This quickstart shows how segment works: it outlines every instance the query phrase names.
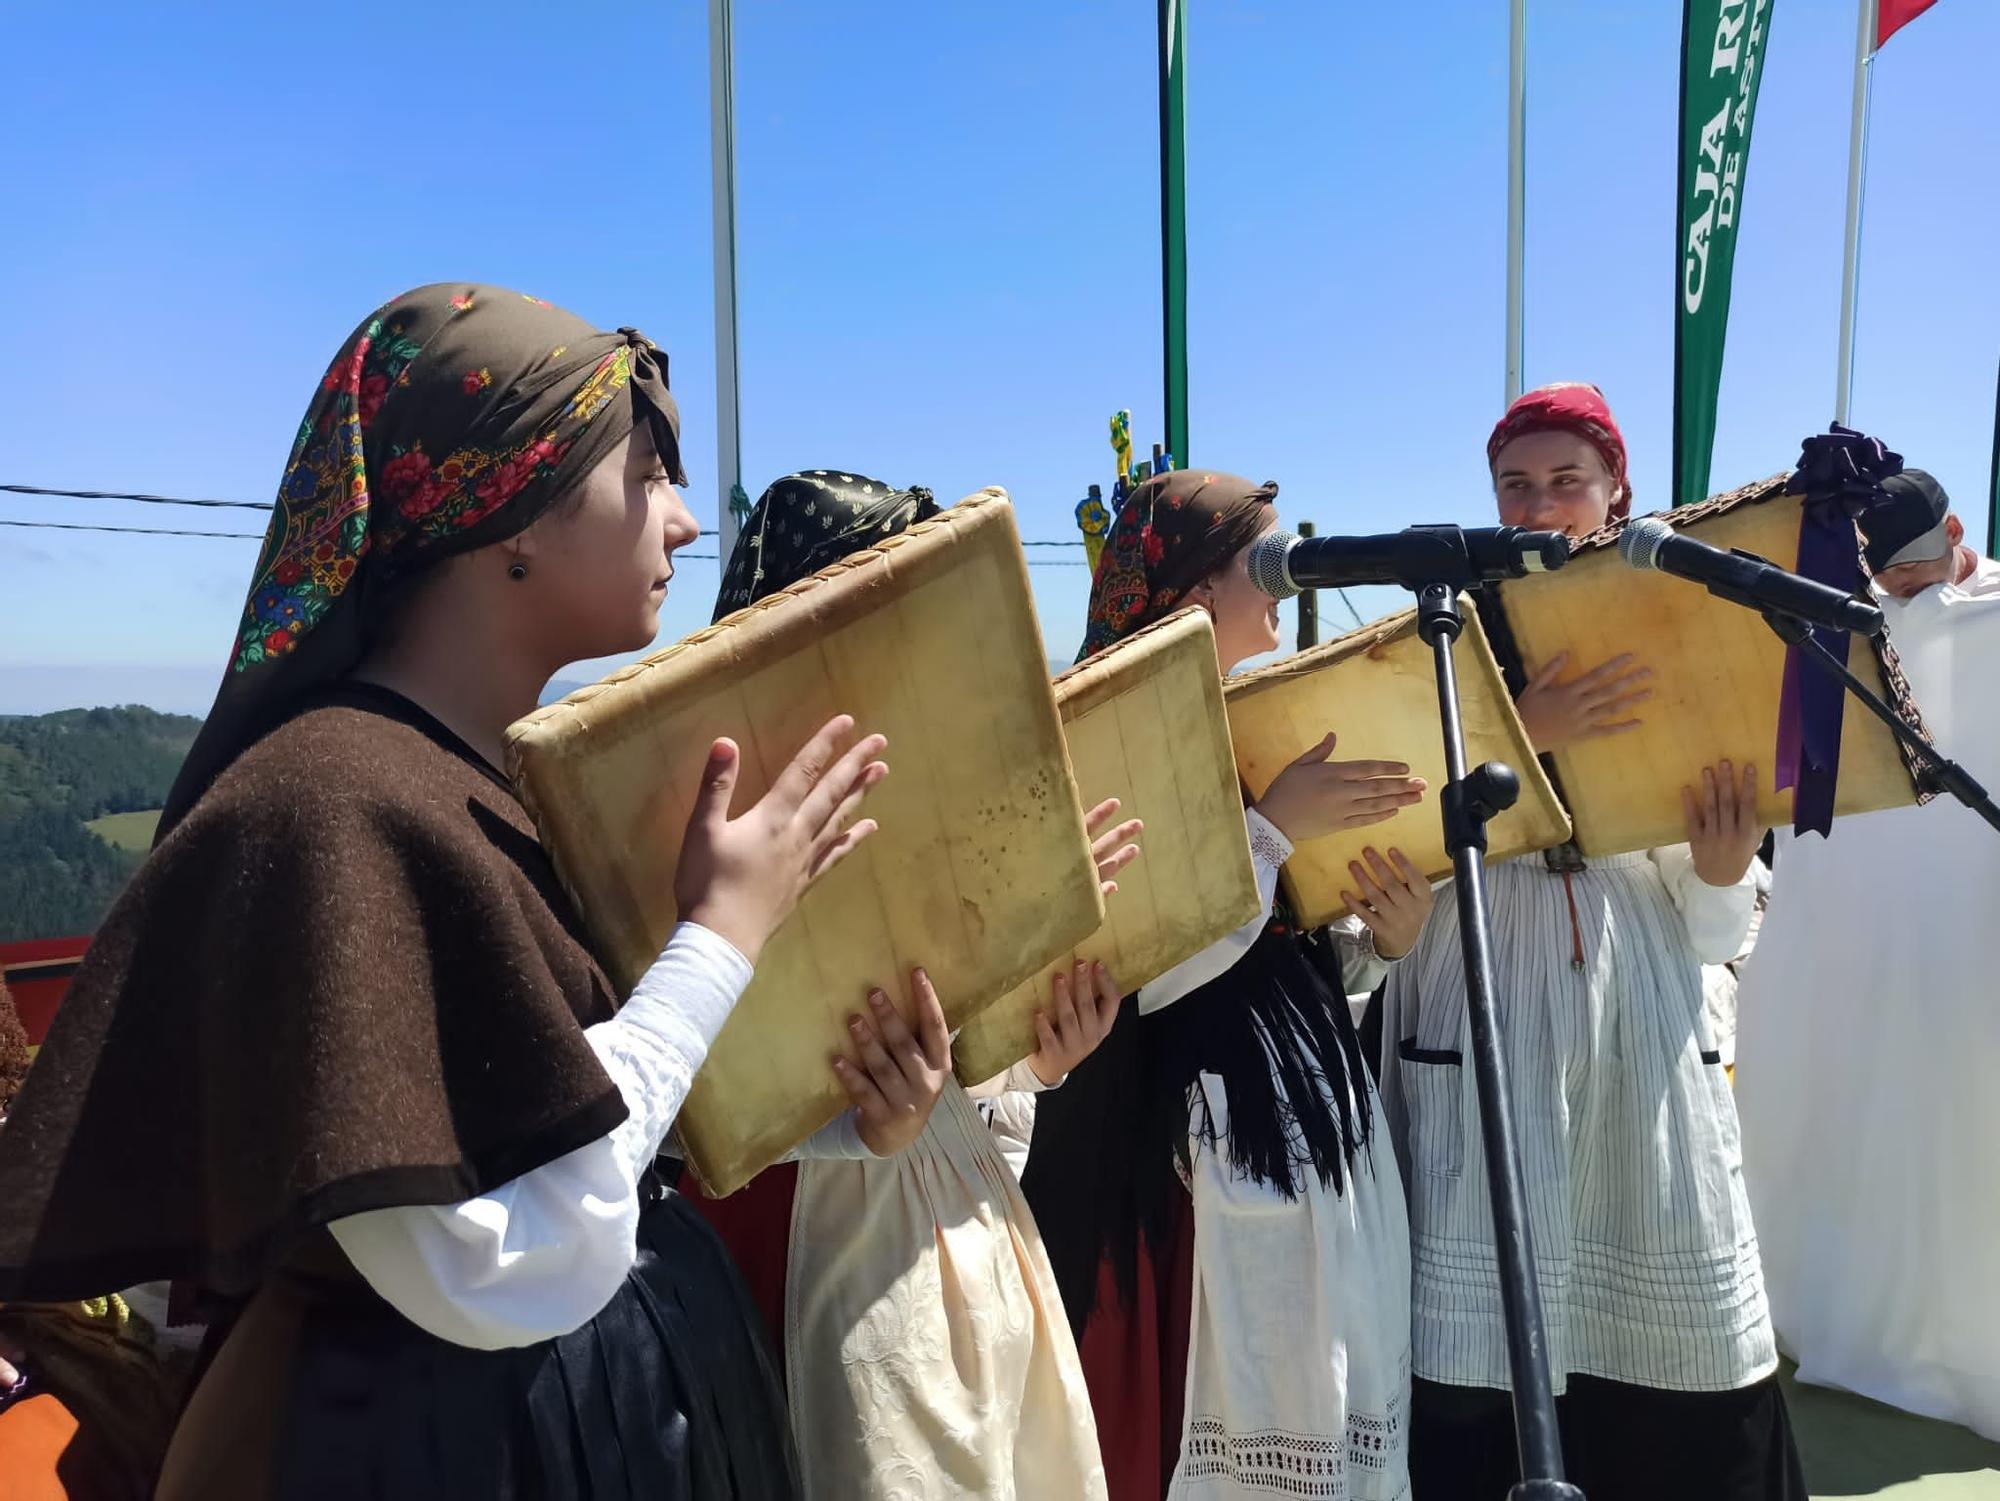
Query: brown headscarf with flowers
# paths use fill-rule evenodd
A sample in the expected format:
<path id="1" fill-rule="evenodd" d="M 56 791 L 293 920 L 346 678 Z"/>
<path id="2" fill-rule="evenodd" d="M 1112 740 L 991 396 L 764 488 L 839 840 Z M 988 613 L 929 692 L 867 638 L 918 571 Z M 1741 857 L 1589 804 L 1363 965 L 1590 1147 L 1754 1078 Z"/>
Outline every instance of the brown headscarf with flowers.
<path id="1" fill-rule="evenodd" d="M 571 490 L 645 416 L 670 477 L 685 484 L 665 356 L 633 328 L 607 333 L 536 297 L 483 285 L 444 282 L 412 290 L 371 314 L 346 340 L 311 400 L 288 460 L 223 685 L 167 802 L 158 830 L 162 839 L 230 761 L 314 689 L 344 676 L 363 659 L 390 605 L 412 578 L 447 557 L 518 535 Z"/>
<path id="2" fill-rule="evenodd" d="M 1494 470 L 1500 453 L 1508 443 L 1525 434 L 1543 431 L 1566 431 L 1581 437 L 1598 453 L 1614 483 L 1614 497 L 1608 519 L 1621 520 L 1629 514 L 1633 495 L 1624 440 L 1601 390 L 1594 385 L 1578 382 L 1559 382 L 1528 391 L 1515 400 L 1494 428 L 1486 444 L 1490 471 Z"/>
<path id="3" fill-rule="evenodd" d="M 1258 485 L 1236 475 L 1193 469 L 1157 475 L 1138 485 L 1124 501 L 1095 571 L 1080 661 L 1174 611 L 1197 585 L 1208 579 L 1258 536 L 1269 518 L 1279 488 L 1274 481 Z"/>

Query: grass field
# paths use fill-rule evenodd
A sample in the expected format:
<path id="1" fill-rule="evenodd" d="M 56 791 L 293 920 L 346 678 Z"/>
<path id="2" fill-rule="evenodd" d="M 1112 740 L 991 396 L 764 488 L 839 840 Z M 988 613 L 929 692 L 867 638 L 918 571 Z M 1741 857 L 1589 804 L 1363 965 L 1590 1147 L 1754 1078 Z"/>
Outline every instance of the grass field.
<path id="1" fill-rule="evenodd" d="M 152 843 L 159 816 L 158 809 L 109 815 L 91 822 L 87 826 L 107 842 L 118 848 L 142 852 L 148 850 Z"/>
<path id="2" fill-rule="evenodd" d="M 2000 1496 L 2000 1447 L 1958 1426 L 1910 1415 L 1857 1396 L 1795 1383 L 1787 1361 L 1784 1374 L 1791 1413 L 1811 1495 L 1818 1501 L 1865 1497 L 1878 1501 L 1996 1501 Z"/>

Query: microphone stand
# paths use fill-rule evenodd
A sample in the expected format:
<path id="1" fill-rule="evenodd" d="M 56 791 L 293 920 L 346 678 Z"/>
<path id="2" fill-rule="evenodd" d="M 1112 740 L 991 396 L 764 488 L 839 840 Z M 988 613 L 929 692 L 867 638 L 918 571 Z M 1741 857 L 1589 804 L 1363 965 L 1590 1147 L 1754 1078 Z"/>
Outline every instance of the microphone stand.
<path id="1" fill-rule="evenodd" d="M 1812 634 L 1813 627 L 1800 617 L 1772 609 L 1759 610 L 1774 632 L 1788 644 L 1800 648 L 1806 657 L 1835 678 L 1891 731 L 1901 745 L 1918 761 L 1922 775 L 2000 832 L 2000 810 L 1981 784 L 1955 762 L 1948 759 L 1903 721 L 1893 708 L 1863 683 L 1844 663 Z"/>
<path id="2" fill-rule="evenodd" d="M 1416 584 L 1418 634 L 1433 650 L 1448 777 L 1441 799 L 1445 842 L 1453 858 L 1473 1054 L 1507 1343 L 1521 1482 L 1510 1490 L 1509 1501 L 1583 1501 L 1584 1492 L 1563 1480 L 1562 1453 L 1519 1149 L 1509 1102 L 1505 1057 L 1498 1028 L 1484 868 L 1488 821 L 1518 800 L 1520 780 L 1514 769 L 1494 760 L 1468 773 L 1452 647 L 1464 629 L 1458 590 L 1481 583 L 1460 538 L 1457 552 L 1458 576 Z"/>

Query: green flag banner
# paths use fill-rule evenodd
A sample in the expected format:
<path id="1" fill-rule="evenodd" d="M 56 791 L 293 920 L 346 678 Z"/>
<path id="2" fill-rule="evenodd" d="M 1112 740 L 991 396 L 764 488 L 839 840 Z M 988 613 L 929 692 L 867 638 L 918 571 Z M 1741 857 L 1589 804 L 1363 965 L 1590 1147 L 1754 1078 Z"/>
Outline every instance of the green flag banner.
<path id="1" fill-rule="evenodd" d="M 1703 500 L 1708 491 L 1738 226 L 1756 102 L 1773 0 L 1684 0 L 1677 273 L 1674 504 Z"/>

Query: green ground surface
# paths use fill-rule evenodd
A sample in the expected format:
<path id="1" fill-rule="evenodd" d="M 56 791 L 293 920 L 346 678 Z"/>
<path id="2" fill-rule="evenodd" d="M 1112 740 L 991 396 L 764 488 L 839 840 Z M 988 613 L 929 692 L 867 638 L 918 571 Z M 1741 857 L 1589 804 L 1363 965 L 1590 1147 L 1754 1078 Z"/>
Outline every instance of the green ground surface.
<path id="1" fill-rule="evenodd" d="M 87 826 L 107 842 L 118 848 L 143 852 L 150 849 L 160 814 L 158 810 L 152 810 L 108 815 L 90 822 Z"/>
<path id="2" fill-rule="evenodd" d="M 1796 1383 L 1788 1364 L 1783 1378 L 1812 1496 L 1818 1501 L 1857 1497 L 1879 1497 L 1894 1501 L 2000 1501 L 2000 1444 L 1989 1443 L 1962 1427 L 1921 1418 L 1854 1395 Z"/>

